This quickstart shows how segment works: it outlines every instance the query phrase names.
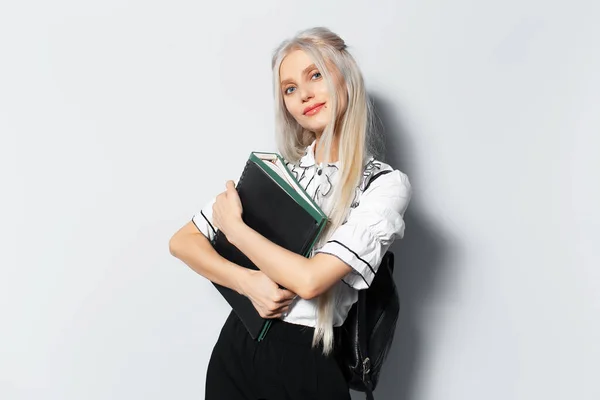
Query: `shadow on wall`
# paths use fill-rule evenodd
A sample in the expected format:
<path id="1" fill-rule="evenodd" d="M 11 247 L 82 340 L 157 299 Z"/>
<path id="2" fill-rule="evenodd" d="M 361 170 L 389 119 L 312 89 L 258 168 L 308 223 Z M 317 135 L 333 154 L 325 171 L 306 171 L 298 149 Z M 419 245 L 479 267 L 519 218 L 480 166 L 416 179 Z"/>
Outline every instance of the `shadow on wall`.
<path id="1" fill-rule="evenodd" d="M 413 195 L 405 216 L 406 229 L 404 239 L 396 240 L 390 249 L 395 255 L 394 277 L 400 297 L 400 313 L 393 343 L 382 370 L 377 388 L 374 394 L 376 399 L 410 400 L 414 398 L 414 385 L 419 379 L 420 359 L 426 349 L 425 336 L 419 322 L 423 319 L 426 310 L 422 309 L 428 299 L 435 297 L 436 283 L 442 280 L 445 259 L 449 257 L 450 245 L 441 228 L 429 221 L 419 202 L 419 182 L 414 181 L 418 164 L 416 155 L 411 149 L 410 136 L 402 126 L 400 112 L 397 107 L 385 103 L 379 95 L 370 93 L 378 120 L 378 128 L 383 130 L 384 141 L 386 148 L 385 157 L 378 157 L 384 162 L 408 175 L 413 189 Z M 353 399 L 364 399 L 364 393 L 352 392 Z"/>

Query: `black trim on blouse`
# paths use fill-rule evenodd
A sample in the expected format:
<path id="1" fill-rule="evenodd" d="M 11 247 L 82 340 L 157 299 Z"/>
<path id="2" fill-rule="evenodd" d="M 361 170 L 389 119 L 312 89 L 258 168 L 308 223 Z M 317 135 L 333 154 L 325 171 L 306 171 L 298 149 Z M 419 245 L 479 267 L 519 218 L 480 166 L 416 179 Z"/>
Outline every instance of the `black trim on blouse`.
<path id="1" fill-rule="evenodd" d="M 201 209 L 201 214 L 209 225 L 215 235 L 216 235 L 216 231 L 212 224 L 211 223 L 205 215 Z"/>
<path id="2" fill-rule="evenodd" d="M 316 253 L 320 253 L 327 254 L 331 255 L 339 259 L 351 268 L 352 268 L 352 272 L 353 271 L 361 277 L 367 286 L 367 287 L 371 287 L 367 281 L 364 276 L 354 269 L 352 266 L 342 259 L 341 259 L 339 255 L 332 253 L 324 251 L 317 250 Z M 351 285 L 344 281 L 343 277 L 341 280 L 347 285 L 355 289 L 355 288 L 351 286 Z"/>
<path id="3" fill-rule="evenodd" d="M 361 261 L 367 265 L 373 274 L 375 274 L 375 272 L 371 265 L 366 261 L 361 258 L 357 253 L 352 250 L 347 246 L 337 240 L 334 239 L 327 242 L 328 243 L 334 242 L 342 246 L 352 253 Z"/>

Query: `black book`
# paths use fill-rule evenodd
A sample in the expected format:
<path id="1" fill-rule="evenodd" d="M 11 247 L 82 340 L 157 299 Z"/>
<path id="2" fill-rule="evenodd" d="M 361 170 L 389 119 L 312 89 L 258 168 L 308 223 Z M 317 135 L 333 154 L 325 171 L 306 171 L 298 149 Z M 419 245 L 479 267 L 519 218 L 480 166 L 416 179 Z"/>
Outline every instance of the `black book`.
<path id="1" fill-rule="evenodd" d="M 322 232 L 328 218 L 305 191 L 286 166 L 282 157 L 276 153 L 260 152 L 251 152 L 236 186 L 243 208 L 242 218 L 247 225 L 274 243 L 300 255 L 308 256 L 314 244 Z M 213 282 L 216 287 L 243 323 L 253 339 L 263 340 L 273 320 L 262 318 L 250 300 L 236 291 Z M 219 254 L 230 261 L 243 267 L 259 270 L 257 266 L 228 240 L 218 229 L 211 243 Z"/>

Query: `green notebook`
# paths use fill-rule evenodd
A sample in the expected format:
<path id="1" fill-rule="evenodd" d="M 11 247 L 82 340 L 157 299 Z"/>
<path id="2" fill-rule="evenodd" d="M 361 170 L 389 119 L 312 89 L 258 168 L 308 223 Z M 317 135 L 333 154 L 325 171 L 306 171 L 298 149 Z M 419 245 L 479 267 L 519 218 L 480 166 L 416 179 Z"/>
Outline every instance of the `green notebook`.
<path id="1" fill-rule="evenodd" d="M 273 242 L 295 253 L 308 256 L 324 228 L 328 217 L 307 193 L 287 167 L 283 158 L 277 153 L 253 151 L 249 156 L 236 187 L 243 207 L 242 218 L 246 224 Z M 253 338 L 260 341 L 264 338 L 273 320 L 262 318 L 249 299 L 233 290 L 213 283 L 232 307 Z M 217 230 L 212 242 L 216 251 L 225 258 L 241 266 L 257 270 L 257 266 L 238 249 L 226 240 L 225 234 Z"/>

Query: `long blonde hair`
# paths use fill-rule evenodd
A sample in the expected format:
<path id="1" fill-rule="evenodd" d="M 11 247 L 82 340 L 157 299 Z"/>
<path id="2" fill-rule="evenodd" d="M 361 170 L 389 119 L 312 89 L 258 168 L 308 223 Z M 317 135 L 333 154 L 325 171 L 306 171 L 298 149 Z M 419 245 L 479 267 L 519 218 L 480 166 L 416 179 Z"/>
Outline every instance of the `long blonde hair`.
<path id="1" fill-rule="evenodd" d="M 272 59 L 273 83 L 275 102 L 275 116 L 276 142 L 278 150 L 285 159 L 293 163 L 297 163 L 315 138 L 315 133 L 304 129 L 286 109 L 280 84 L 280 65 L 287 54 L 294 50 L 302 50 L 310 56 L 327 84 L 334 117 L 323 131 L 317 151 L 323 151 L 325 162 L 329 162 L 334 134 L 339 134 L 339 155 L 340 170 L 339 185 L 335 185 L 331 194 L 335 207 L 327 212 L 328 222 L 315 248 L 322 246 L 336 229 L 345 222 L 363 175 L 363 168 L 375 149 L 377 131 L 372 129 L 373 113 L 372 105 L 366 92 L 363 77 L 355 60 L 348 51 L 344 40 L 325 27 L 315 27 L 297 33 L 293 38 L 284 40 L 274 51 Z M 323 354 L 328 354 L 332 351 L 334 343 L 333 326 L 333 308 L 335 304 L 334 286 L 319 296 L 317 322 L 313 339 L 313 348 L 323 341 Z M 339 99 L 335 83 L 336 76 L 343 79 L 347 92 L 347 107 L 341 115 L 337 115 Z"/>

